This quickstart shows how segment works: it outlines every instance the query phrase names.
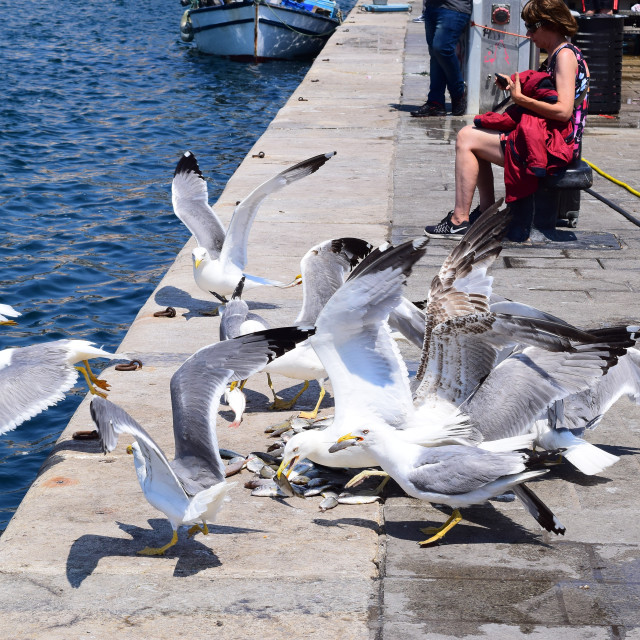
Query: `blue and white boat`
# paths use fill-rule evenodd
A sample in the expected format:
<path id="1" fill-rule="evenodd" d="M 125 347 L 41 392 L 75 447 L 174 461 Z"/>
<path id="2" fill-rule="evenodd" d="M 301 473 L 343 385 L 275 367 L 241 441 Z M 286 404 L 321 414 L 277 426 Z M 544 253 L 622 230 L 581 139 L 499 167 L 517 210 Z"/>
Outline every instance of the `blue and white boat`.
<path id="1" fill-rule="evenodd" d="M 190 7 L 184 12 L 180 26 L 182 40 L 187 42 L 194 41 L 197 48 L 204 53 L 229 57 L 236 60 L 261 61 L 277 59 L 285 60 L 314 58 L 343 19 L 334 0 L 237 0 L 233 1 L 215 0 L 190 0 Z"/>

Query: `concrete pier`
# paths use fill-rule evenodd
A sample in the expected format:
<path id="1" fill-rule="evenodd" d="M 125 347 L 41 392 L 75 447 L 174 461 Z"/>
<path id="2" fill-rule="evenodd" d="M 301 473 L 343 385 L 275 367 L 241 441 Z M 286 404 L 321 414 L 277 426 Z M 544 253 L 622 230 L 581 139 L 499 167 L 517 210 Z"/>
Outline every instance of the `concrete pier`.
<path id="1" fill-rule="evenodd" d="M 464 519 L 437 548 L 420 549 L 418 527 L 444 521 L 445 512 L 403 497 L 392 497 L 381 505 L 341 506 L 321 514 L 317 500 L 255 498 L 244 487 L 247 471 L 229 480 L 238 481 L 209 536 L 187 540 L 185 532 L 165 557 L 140 557 L 136 550 L 165 543 L 171 536 L 169 523 L 143 499 L 124 441 L 108 456 L 100 454 L 96 443 L 72 440 L 74 431 L 91 428 L 87 398 L 80 406 L 0 540 L 0 635 L 5 638 L 169 638 L 199 635 L 229 640 L 264 639 L 552 638 L 562 633 L 573 639 L 640 638 L 640 468 L 640 409 L 621 399 L 588 438 L 622 459 L 599 476 L 583 477 L 565 463 L 534 488 L 568 528 L 564 539 L 544 533 L 517 502 L 494 502 L 462 511 Z M 309 247 L 324 239 L 355 235 L 376 244 L 420 235 L 425 224 L 439 221 L 453 205 L 455 135 L 471 118 L 410 119 L 408 112 L 424 101 L 428 69 L 423 25 L 410 22 L 420 7 L 413 13 L 365 13 L 355 9 L 324 49 L 301 84 L 230 180 L 215 208 L 227 223 L 236 203 L 260 183 L 287 166 L 315 154 L 335 150 L 337 155 L 314 175 L 292 185 L 264 202 L 251 233 L 248 271 L 286 281 L 299 272 L 299 260 Z M 588 195 L 584 198 L 575 241 L 537 246 L 507 246 L 493 269 L 497 293 L 534 305 L 584 327 L 640 321 L 640 229 Z M 131 413 L 171 456 L 173 448 L 169 380 L 188 355 L 218 339 L 218 319 L 201 314 L 215 306 L 193 283 L 189 242 L 138 315 L 119 349 L 145 363 L 139 372 L 104 371 L 112 389 L 108 397 Z M 637 189 L 640 183 L 637 155 L 638 130 L 591 118 L 584 141 L 584 157 Z M 242 452 L 265 450 L 270 442 L 263 429 L 293 414 L 267 412 L 270 396 L 263 375 L 249 381 L 247 416 L 239 429 L 228 429 L 232 415 L 223 405 L 218 424 L 219 445 Z M 251 291 L 252 307 L 275 325 L 291 324 L 301 304 L 301 289 Z M 430 281 L 452 243 L 435 239 L 408 284 L 411 299 L 424 299 Z M 593 188 L 640 217 L 637 197 L 598 177 Z M 623 126 L 638 117 L 635 84 L 625 82 Z M 300 388 L 289 379 L 273 378 L 285 398 Z M 176 318 L 155 318 L 152 313 L 170 304 L 178 310 Z M 315 403 L 314 385 L 303 397 L 302 409 Z M 204 170 L 208 159 L 198 156 Z"/>

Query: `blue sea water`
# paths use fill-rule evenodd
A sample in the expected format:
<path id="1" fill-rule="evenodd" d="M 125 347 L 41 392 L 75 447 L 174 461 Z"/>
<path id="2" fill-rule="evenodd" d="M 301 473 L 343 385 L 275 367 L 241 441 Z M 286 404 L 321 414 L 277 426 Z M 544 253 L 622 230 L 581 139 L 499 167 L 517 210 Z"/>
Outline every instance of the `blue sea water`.
<path id="1" fill-rule="evenodd" d="M 170 184 L 177 160 L 187 148 L 195 154 L 208 182 L 211 202 L 216 199 L 230 175 L 302 79 L 310 64 L 303 62 L 277 62 L 255 65 L 206 56 L 179 39 L 179 20 L 184 9 L 177 0 L 85 0 L 36 0 L 17 9 L 11 0 L 0 0 L 3 28 L 0 32 L 0 202 L 2 221 L 0 240 L 0 302 L 10 304 L 23 314 L 17 327 L 0 327 L 0 349 L 71 337 L 90 340 L 111 351 L 116 349 L 137 312 L 188 238 L 189 233 L 171 211 Z M 5 527 L 87 389 L 79 383 L 63 402 L 0 437 L 0 533 Z"/>

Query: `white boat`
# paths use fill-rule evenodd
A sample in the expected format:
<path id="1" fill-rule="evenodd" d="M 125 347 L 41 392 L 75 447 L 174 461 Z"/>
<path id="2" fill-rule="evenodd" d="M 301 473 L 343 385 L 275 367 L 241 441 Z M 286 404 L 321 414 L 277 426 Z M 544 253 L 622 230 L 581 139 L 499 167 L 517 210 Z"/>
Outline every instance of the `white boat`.
<path id="1" fill-rule="evenodd" d="M 229 57 L 238 60 L 262 61 L 276 59 L 286 60 L 312 58 L 317 55 L 342 20 L 340 12 L 334 0 L 238 0 L 224 3 L 224 0 L 190 0 L 191 7 L 184 12 L 180 27 L 182 41 L 194 41 L 197 48 L 204 53 Z"/>

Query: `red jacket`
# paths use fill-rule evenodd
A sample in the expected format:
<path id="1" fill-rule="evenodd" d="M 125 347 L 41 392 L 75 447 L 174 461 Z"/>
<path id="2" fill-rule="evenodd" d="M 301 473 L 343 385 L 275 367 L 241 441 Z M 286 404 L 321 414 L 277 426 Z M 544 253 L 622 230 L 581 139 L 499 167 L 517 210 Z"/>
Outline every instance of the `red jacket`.
<path id="1" fill-rule="evenodd" d="M 537 190 L 539 178 L 554 173 L 568 165 L 573 158 L 574 149 L 572 121 L 562 122 L 545 118 L 517 105 L 511 105 L 503 114 L 491 112 L 474 117 L 474 125 L 481 128 L 507 132 L 505 151 L 505 173 L 506 203 L 526 197 Z M 522 93 L 528 97 L 552 103 L 557 102 L 557 92 L 548 73 L 530 70 L 520 73 Z"/>

